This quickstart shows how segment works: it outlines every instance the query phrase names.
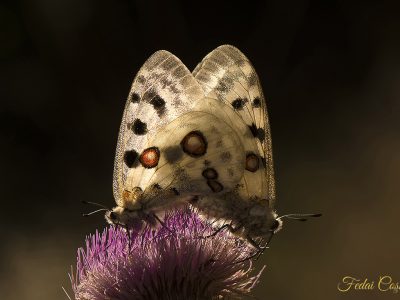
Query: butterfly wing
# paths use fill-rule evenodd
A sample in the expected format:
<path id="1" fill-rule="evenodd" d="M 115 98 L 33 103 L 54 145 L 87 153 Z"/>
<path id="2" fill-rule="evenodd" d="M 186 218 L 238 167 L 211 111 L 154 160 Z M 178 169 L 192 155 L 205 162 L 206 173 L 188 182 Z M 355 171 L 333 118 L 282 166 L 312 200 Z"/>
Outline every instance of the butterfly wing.
<path id="1" fill-rule="evenodd" d="M 162 197 L 167 196 L 170 189 L 178 196 L 194 196 L 212 194 L 217 196 L 233 189 L 239 181 L 243 174 L 243 162 L 244 150 L 241 143 L 233 128 L 226 124 L 224 120 L 208 112 L 193 110 L 179 117 L 159 130 L 150 143 L 160 150 L 160 160 L 155 173 L 149 178 L 145 179 L 148 186 L 156 185 Z M 152 202 L 157 201 L 157 195 L 152 194 L 148 201 Z M 206 104 L 203 98 L 201 106 Z"/>
<path id="2" fill-rule="evenodd" d="M 210 52 L 198 65 L 193 72 L 193 74 L 202 87 L 204 92 L 207 97 L 221 102 L 225 104 L 226 119 L 231 126 L 235 128 L 242 141 L 246 155 L 244 174 L 238 186 L 238 191 L 241 198 L 248 199 L 267 199 L 272 208 L 275 197 L 275 189 L 273 169 L 271 138 L 266 103 L 258 76 L 253 66 L 244 54 L 235 47 L 228 45 L 223 45 Z"/>
<path id="3" fill-rule="evenodd" d="M 160 129 L 187 112 L 192 110 L 193 105 L 203 98 L 204 94 L 201 87 L 190 72 L 177 57 L 170 53 L 162 50 L 155 53 L 145 62 L 134 79 L 125 107 L 119 134 L 114 166 L 113 189 L 115 199 L 118 205 L 125 206 L 127 197 L 137 186 L 144 191 L 147 187 L 149 179 L 156 172 L 160 154 L 158 149 L 149 147 L 149 142 Z"/>

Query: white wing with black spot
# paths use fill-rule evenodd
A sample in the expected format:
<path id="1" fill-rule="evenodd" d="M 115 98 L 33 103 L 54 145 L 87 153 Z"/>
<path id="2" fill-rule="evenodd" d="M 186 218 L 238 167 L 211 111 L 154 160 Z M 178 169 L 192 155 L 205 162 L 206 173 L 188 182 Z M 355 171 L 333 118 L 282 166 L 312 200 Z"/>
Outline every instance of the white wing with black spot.
<path id="1" fill-rule="evenodd" d="M 238 186 L 238 194 L 245 199 L 267 199 L 272 207 L 275 197 L 275 190 L 270 130 L 269 126 L 266 103 L 258 76 L 253 66 L 244 54 L 235 47 L 228 45 L 223 45 L 210 52 L 198 65 L 192 73 L 201 85 L 206 96 L 210 99 L 217 100 L 225 104 L 225 109 L 221 110 L 209 109 L 209 111 L 225 115 L 223 119 L 233 127 L 240 138 L 245 151 L 244 174 Z M 211 107 L 213 101 L 209 100 Z M 199 106 L 204 107 L 203 103 Z"/>
<path id="2" fill-rule="evenodd" d="M 203 90 L 183 63 L 171 53 L 162 50 L 155 53 L 145 62 L 134 79 L 126 104 L 120 129 L 114 166 L 113 190 L 116 203 L 123 206 L 134 188 L 139 187 L 143 190 L 147 188 L 149 179 L 155 174 L 160 158 L 160 151 L 149 142 L 159 132 L 161 128 L 188 112 L 193 110 L 193 106 L 204 97 Z"/>

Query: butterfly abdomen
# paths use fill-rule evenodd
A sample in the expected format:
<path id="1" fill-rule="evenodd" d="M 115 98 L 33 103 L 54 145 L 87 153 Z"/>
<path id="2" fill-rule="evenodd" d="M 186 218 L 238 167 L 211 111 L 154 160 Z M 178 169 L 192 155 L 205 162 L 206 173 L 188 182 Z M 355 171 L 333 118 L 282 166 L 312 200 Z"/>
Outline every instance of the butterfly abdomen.
<path id="1" fill-rule="evenodd" d="M 268 201 L 264 200 L 262 201 L 255 199 L 248 201 L 240 198 L 236 192 L 230 192 L 218 197 L 212 195 L 200 197 L 197 201 L 191 204 L 199 211 L 199 214 L 205 219 L 212 220 L 217 228 L 223 224 L 231 224 L 233 228 L 241 228 L 234 233 L 244 237 L 248 236 L 254 238 L 268 238 L 271 233 L 271 228 L 274 228 L 274 224 L 277 216 L 274 210 L 268 205 Z"/>

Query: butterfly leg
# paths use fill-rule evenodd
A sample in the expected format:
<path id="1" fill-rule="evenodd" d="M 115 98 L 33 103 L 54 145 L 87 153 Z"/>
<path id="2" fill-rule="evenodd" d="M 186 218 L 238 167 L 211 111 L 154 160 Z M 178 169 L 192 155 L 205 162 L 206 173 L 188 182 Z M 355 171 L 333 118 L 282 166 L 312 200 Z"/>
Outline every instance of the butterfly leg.
<path id="1" fill-rule="evenodd" d="M 263 247 L 259 247 L 262 249 L 258 251 L 258 254 L 256 258 L 254 259 L 256 260 L 260 259 L 259 258 L 268 247 L 269 243 L 272 238 L 272 237 L 274 234 L 272 231 L 271 235 L 268 240 Z"/>
<path id="2" fill-rule="evenodd" d="M 256 249 L 255 253 L 245 258 L 235 262 L 234 264 L 236 264 L 244 262 L 253 259 L 254 257 L 256 261 L 257 260 L 267 247 L 268 244 L 264 245 L 266 246 L 261 246 L 254 241 L 249 235 L 246 235 L 246 240 Z"/>
<path id="3" fill-rule="evenodd" d="M 212 237 L 216 235 L 221 231 L 227 228 L 231 233 L 234 233 L 238 231 L 238 230 L 243 227 L 241 225 L 235 228 L 230 224 L 224 224 L 216 230 L 211 234 L 207 236 L 202 237 L 205 238 L 207 238 Z"/>
<path id="4" fill-rule="evenodd" d="M 131 251 L 131 233 L 128 226 L 126 225 L 117 224 L 117 226 L 120 226 L 124 228 L 126 232 L 128 241 L 128 255 Z"/>
<path id="5" fill-rule="evenodd" d="M 268 247 L 269 244 L 274 234 L 274 231 L 271 231 L 271 234 L 268 239 L 264 246 L 261 246 L 261 244 L 257 244 L 248 234 L 246 237 L 246 238 L 250 243 L 252 245 L 257 249 L 256 253 L 249 258 L 251 258 L 255 257 L 255 260 L 258 260 L 259 258 Z"/>
<path id="6" fill-rule="evenodd" d="M 268 245 L 273 235 L 273 231 L 272 233 L 268 240 L 265 244 L 265 246 L 262 246 L 256 242 L 248 235 L 246 235 L 246 240 L 256 249 L 255 253 L 246 258 L 234 263 L 239 263 L 255 258 L 255 260 L 258 260 L 259 258 L 265 250 L 266 249 L 268 248 Z"/>

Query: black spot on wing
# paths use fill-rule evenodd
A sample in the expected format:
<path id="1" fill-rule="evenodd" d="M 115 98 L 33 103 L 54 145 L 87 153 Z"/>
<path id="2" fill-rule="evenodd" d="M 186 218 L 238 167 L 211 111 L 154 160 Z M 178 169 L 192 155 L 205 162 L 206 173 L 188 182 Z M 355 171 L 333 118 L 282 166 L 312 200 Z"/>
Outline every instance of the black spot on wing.
<path id="1" fill-rule="evenodd" d="M 171 190 L 174 194 L 178 196 L 179 194 L 180 196 L 180 192 L 174 187 L 172 188 L 171 189 Z"/>
<path id="2" fill-rule="evenodd" d="M 155 109 L 159 109 L 165 106 L 165 101 L 158 95 L 156 95 L 150 102 L 154 107 Z"/>
<path id="3" fill-rule="evenodd" d="M 259 108 L 261 105 L 261 103 L 260 98 L 256 97 L 252 102 L 252 106 L 255 108 Z"/>
<path id="4" fill-rule="evenodd" d="M 128 168 L 130 168 L 138 166 L 139 162 L 137 159 L 139 155 L 135 150 L 129 150 L 124 153 L 124 157 L 123 158 L 125 163 Z"/>
<path id="5" fill-rule="evenodd" d="M 160 185 L 157 183 L 156 182 L 153 186 L 154 190 L 155 189 L 161 190 L 162 189 Z"/>
<path id="6" fill-rule="evenodd" d="M 143 122 L 139 119 L 135 119 L 133 123 L 133 124 L 130 125 L 130 127 L 135 134 L 138 135 L 143 135 L 147 133 L 147 124 Z"/>
<path id="7" fill-rule="evenodd" d="M 132 93 L 131 97 L 130 99 L 132 103 L 138 103 L 140 100 L 140 96 L 136 93 Z"/>
<path id="8" fill-rule="evenodd" d="M 149 103 L 153 105 L 154 109 L 156 110 L 158 115 L 161 117 L 165 112 L 165 100 L 158 95 L 155 95 Z"/>
<path id="9" fill-rule="evenodd" d="M 183 154 L 183 152 L 180 146 L 176 145 L 177 146 L 171 146 L 164 149 L 163 152 L 164 156 L 168 163 L 174 163 L 181 159 Z"/>
<path id="10" fill-rule="evenodd" d="M 239 110 L 243 109 L 243 108 L 245 104 L 246 101 L 247 103 L 247 99 L 245 99 L 237 98 L 236 100 L 232 101 L 232 103 L 231 104 L 234 109 Z"/>
<path id="11" fill-rule="evenodd" d="M 262 142 L 264 141 L 265 137 L 265 133 L 263 129 L 262 128 L 258 128 L 257 131 L 257 138 Z"/>
<path id="12" fill-rule="evenodd" d="M 207 183 L 211 190 L 216 193 L 222 191 L 223 189 L 223 185 L 219 182 L 215 180 L 207 180 Z"/>
<path id="13" fill-rule="evenodd" d="M 206 169 L 202 172 L 202 176 L 206 178 L 207 179 L 216 179 L 218 178 L 218 174 L 216 170 L 212 168 L 208 168 Z"/>
<path id="14" fill-rule="evenodd" d="M 248 125 L 249 128 L 253 136 L 256 137 L 257 135 L 257 128 L 255 124 L 253 122 L 252 125 Z"/>
<path id="15" fill-rule="evenodd" d="M 253 122 L 252 125 L 248 125 L 249 128 L 253 136 L 259 139 L 261 142 L 264 141 L 265 137 L 265 133 L 263 129 L 261 128 L 257 128 L 255 124 Z"/>

